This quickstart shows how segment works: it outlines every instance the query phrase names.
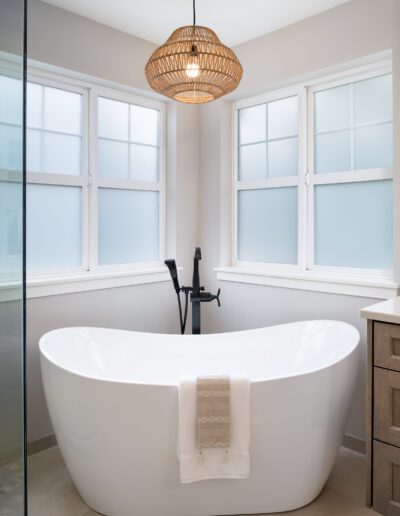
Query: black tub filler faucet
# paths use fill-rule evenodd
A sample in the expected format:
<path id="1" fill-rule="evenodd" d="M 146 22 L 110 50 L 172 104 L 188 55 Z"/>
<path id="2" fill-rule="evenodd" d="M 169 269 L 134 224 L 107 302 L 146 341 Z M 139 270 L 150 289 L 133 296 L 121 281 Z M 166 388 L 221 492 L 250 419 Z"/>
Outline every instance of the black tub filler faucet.
<path id="1" fill-rule="evenodd" d="M 192 304 L 192 334 L 200 334 L 201 324 L 200 310 L 201 310 L 201 302 L 209 302 L 216 300 L 220 307 L 220 288 L 216 295 L 204 291 L 204 287 L 200 286 L 199 265 L 199 260 L 201 260 L 201 249 L 196 246 L 194 256 L 194 262 L 192 286 L 190 287 L 180 286 L 178 278 L 176 263 L 174 259 L 165 260 L 165 264 L 169 269 L 178 300 L 181 334 L 185 333 L 188 309 L 188 299 L 190 293 L 190 300 Z M 180 294 L 182 291 L 185 295 L 185 304 L 183 312 Z"/>

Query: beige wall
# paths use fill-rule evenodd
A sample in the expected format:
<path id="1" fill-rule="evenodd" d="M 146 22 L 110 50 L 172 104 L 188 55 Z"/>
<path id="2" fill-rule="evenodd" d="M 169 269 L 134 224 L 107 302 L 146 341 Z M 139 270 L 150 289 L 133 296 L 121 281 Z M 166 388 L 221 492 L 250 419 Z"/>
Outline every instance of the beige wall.
<path id="1" fill-rule="evenodd" d="M 336 8 L 238 46 L 234 49 L 244 68 L 244 77 L 240 86 L 229 98 L 202 107 L 200 123 L 200 190 L 201 194 L 200 219 L 201 240 L 204 250 L 207 287 L 214 289 L 221 287 L 221 310 L 211 306 L 205 306 L 207 331 L 214 332 L 252 328 L 298 320 L 326 318 L 344 320 L 354 325 L 360 331 L 362 349 L 357 389 L 347 430 L 348 434 L 364 439 L 365 402 L 366 323 L 359 318 L 359 309 L 376 301 L 372 299 L 282 288 L 224 282 L 218 282 L 212 270 L 217 265 L 229 265 L 229 253 L 226 248 L 229 243 L 226 233 L 226 222 L 230 217 L 230 205 L 229 201 L 231 172 L 230 157 L 231 139 L 231 100 L 236 100 L 294 83 L 343 68 L 345 62 L 349 68 L 354 62 L 368 62 L 370 55 L 393 49 L 394 59 L 395 101 L 396 149 L 395 169 L 397 174 L 399 169 L 399 119 L 399 66 L 400 2 L 396 0 L 353 0 Z"/>
<path id="2" fill-rule="evenodd" d="M 143 72 L 146 63 L 155 47 L 152 43 L 145 41 L 109 27 L 37 0 L 28 0 L 28 57 L 50 64 L 145 90 L 150 90 Z"/>
<path id="3" fill-rule="evenodd" d="M 266 91 L 301 78 L 308 78 L 319 74 L 321 70 L 341 65 L 348 61 L 360 58 L 394 47 L 397 43 L 397 36 L 399 32 L 400 2 L 396 0 L 353 0 L 337 7 L 277 31 L 240 45 L 234 49 L 244 68 L 244 77 L 239 87 L 231 98 L 242 98 Z"/>

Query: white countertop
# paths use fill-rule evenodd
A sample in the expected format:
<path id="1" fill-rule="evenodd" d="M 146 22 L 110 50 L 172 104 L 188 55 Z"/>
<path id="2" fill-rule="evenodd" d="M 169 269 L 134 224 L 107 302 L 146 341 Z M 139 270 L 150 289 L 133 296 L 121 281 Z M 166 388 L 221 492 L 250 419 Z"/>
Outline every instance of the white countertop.
<path id="1" fill-rule="evenodd" d="M 360 314 L 362 318 L 385 322 L 397 324 L 400 324 L 400 297 L 397 297 L 372 305 L 361 310 Z"/>

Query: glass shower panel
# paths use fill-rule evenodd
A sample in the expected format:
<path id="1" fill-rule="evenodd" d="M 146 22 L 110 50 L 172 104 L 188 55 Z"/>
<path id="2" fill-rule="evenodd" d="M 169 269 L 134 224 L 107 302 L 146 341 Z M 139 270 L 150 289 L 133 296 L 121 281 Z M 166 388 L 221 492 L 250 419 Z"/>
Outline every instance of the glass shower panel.
<path id="1" fill-rule="evenodd" d="M 1 0 L 0 5 L 0 515 L 22 516 L 26 513 L 25 505 L 24 398 L 24 336 L 23 323 L 24 319 L 23 258 L 23 123 L 24 41 L 24 14 L 25 6 L 23 0 Z"/>

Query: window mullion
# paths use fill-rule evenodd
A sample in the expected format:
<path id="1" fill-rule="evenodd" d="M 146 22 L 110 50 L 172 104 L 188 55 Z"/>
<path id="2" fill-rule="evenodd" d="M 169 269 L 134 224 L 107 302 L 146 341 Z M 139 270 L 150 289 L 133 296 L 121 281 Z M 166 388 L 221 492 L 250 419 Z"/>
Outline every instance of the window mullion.
<path id="1" fill-rule="evenodd" d="M 308 113 L 308 101 L 306 88 L 302 88 L 298 96 L 299 121 L 298 138 L 298 191 L 298 264 L 301 270 L 306 270 L 307 266 L 307 260 L 308 252 L 307 248 L 308 242 L 308 202 L 307 197 L 309 188 L 306 183 L 306 179 L 308 171 L 308 142 L 307 133 L 308 125 L 307 121 Z"/>
<path id="2" fill-rule="evenodd" d="M 82 95 L 82 120 L 81 118 L 82 128 L 81 142 L 82 146 L 82 163 L 81 167 L 84 184 L 82 188 L 82 264 L 85 270 L 89 270 L 89 237 L 90 233 L 89 229 L 89 192 L 90 188 L 89 183 L 89 177 L 90 173 L 89 166 L 89 103 L 88 92 L 86 89 Z"/>
<path id="3" fill-rule="evenodd" d="M 354 130 L 355 122 L 355 102 L 354 87 L 354 83 L 351 83 L 350 86 L 350 159 L 351 171 L 355 170 L 355 151 L 354 134 L 355 128 Z"/>
<path id="4" fill-rule="evenodd" d="M 97 138 L 98 100 L 98 95 L 96 89 L 91 88 L 88 94 L 89 100 L 88 104 L 89 114 L 88 147 L 89 169 L 88 202 L 88 262 L 90 271 L 95 269 L 98 265 L 98 224 L 97 220 L 98 208 L 98 178 L 97 155 Z"/>
<path id="5" fill-rule="evenodd" d="M 305 269 L 307 270 L 311 269 L 314 263 L 314 205 L 313 207 L 314 198 L 314 116 L 313 112 L 314 108 L 314 98 L 313 91 L 306 87 L 306 103 L 307 107 L 306 124 L 307 126 L 304 132 L 306 140 L 306 172 L 308 181 L 305 187 L 306 193 L 306 240 L 306 258 Z"/>

